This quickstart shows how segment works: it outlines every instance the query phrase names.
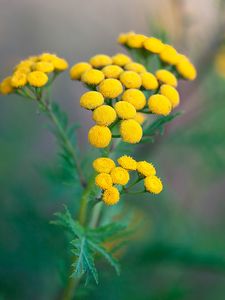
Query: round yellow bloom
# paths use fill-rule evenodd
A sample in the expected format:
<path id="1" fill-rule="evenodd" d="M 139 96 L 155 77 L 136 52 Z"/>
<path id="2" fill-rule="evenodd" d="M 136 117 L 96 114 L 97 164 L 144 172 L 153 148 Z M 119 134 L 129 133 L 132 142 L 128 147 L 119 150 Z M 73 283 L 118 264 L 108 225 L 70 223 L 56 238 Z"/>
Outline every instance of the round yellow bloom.
<path id="1" fill-rule="evenodd" d="M 133 71 L 124 71 L 120 76 L 120 80 L 122 83 L 126 88 L 140 88 L 142 81 L 140 75 Z"/>
<path id="2" fill-rule="evenodd" d="M 120 198 L 120 194 L 117 188 L 116 187 L 112 187 L 110 188 L 105 190 L 103 194 L 103 200 L 106 205 L 114 205 L 118 202 Z"/>
<path id="3" fill-rule="evenodd" d="M 100 93 L 96 91 L 90 91 L 83 94 L 80 99 L 80 103 L 81 107 L 92 110 L 98 107 L 104 103 L 104 98 L 101 93 Z"/>
<path id="4" fill-rule="evenodd" d="M 36 87 L 43 87 L 48 81 L 48 76 L 43 72 L 38 71 L 34 71 L 32 72 L 27 75 L 27 80 L 30 85 Z"/>
<path id="5" fill-rule="evenodd" d="M 178 54 L 175 48 L 170 45 L 164 45 L 163 49 L 160 53 L 159 55 L 161 60 L 166 63 L 168 64 L 172 64 L 172 65 L 177 63 L 178 59 Z"/>
<path id="6" fill-rule="evenodd" d="M 80 80 L 81 77 L 83 73 L 84 73 L 92 68 L 92 67 L 89 63 L 83 62 L 79 62 L 81 63 L 78 63 L 71 67 L 70 72 L 70 76 L 72 80 Z"/>
<path id="7" fill-rule="evenodd" d="M 93 67 L 98 68 L 104 67 L 104 66 L 112 64 L 112 60 L 110 56 L 102 54 L 98 54 L 100 55 L 96 55 L 90 58 L 89 62 Z"/>
<path id="8" fill-rule="evenodd" d="M 148 38 L 144 41 L 144 48 L 149 51 L 153 53 L 158 54 L 163 51 L 164 45 L 161 40 L 158 39 L 153 37 L 150 37 Z"/>
<path id="9" fill-rule="evenodd" d="M 53 71 L 54 71 L 54 66 L 51 62 L 41 61 L 42 62 L 38 62 L 34 64 L 32 68 L 37 71 L 40 71 L 45 73 L 49 73 Z"/>
<path id="10" fill-rule="evenodd" d="M 107 126 L 111 125 L 116 119 L 117 117 L 116 111 L 110 106 L 108 105 L 103 105 L 97 108 L 93 111 L 93 119 L 98 125 Z"/>
<path id="11" fill-rule="evenodd" d="M 12 87 L 17 88 L 19 88 L 25 86 L 27 82 L 27 76 L 26 74 L 19 71 L 14 72 L 11 78 L 11 83 Z"/>
<path id="12" fill-rule="evenodd" d="M 93 168 L 99 173 L 110 173 L 113 168 L 115 168 L 115 164 L 113 160 L 109 158 L 103 157 L 99 158 L 97 158 L 97 159 L 93 161 Z"/>
<path id="13" fill-rule="evenodd" d="M 128 182 L 130 178 L 128 171 L 121 167 L 114 167 L 116 168 L 112 169 L 111 173 L 110 173 L 112 180 L 114 184 L 126 185 Z"/>
<path id="14" fill-rule="evenodd" d="M 31 72 L 32 71 L 30 67 L 18 67 L 18 69 L 17 67 L 15 71 L 17 72 L 17 71 L 21 73 L 27 74 Z"/>
<path id="15" fill-rule="evenodd" d="M 120 133 L 123 140 L 125 142 L 133 144 L 140 142 L 141 139 L 143 134 L 142 128 L 139 123 L 134 120 L 130 119 L 131 120 L 125 120 L 121 122 L 120 127 Z"/>
<path id="16" fill-rule="evenodd" d="M 141 73 L 146 71 L 146 69 L 142 64 L 133 62 L 131 62 L 129 63 L 124 66 L 125 70 L 137 72 L 135 73 Z"/>
<path id="17" fill-rule="evenodd" d="M 4 78 L 2 82 L 0 84 L 0 93 L 4 95 L 6 95 L 12 93 L 14 89 L 13 88 L 11 84 L 11 76 L 7 76 L 9 77 Z"/>
<path id="18" fill-rule="evenodd" d="M 17 66 L 16 64 L 15 70 L 17 70 L 21 68 L 29 68 L 30 69 L 32 67 L 33 63 L 34 62 L 28 59 L 26 60 L 21 61 Z"/>
<path id="19" fill-rule="evenodd" d="M 149 110 L 154 113 L 154 114 L 167 116 L 171 111 L 172 109 L 172 105 L 169 99 L 166 97 L 162 95 L 158 94 L 150 96 L 150 97 L 148 101 Z"/>
<path id="20" fill-rule="evenodd" d="M 124 119 L 131 119 L 135 118 L 136 114 L 136 110 L 134 106 L 128 102 L 124 101 L 118 101 L 115 105 L 114 107 L 117 114 L 119 118 Z"/>
<path id="21" fill-rule="evenodd" d="M 156 174 L 156 171 L 154 165 L 146 161 L 140 161 L 138 162 L 137 163 L 137 169 L 138 173 L 139 173 L 144 176 L 146 177 L 147 176 L 152 176 Z"/>
<path id="22" fill-rule="evenodd" d="M 67 69 L 68 67 L 68 63 L 65 59 L 57 57 L 55 57 L 52 61 L 52 63 L 54 67 L 55 70 L 58 71 L 63 71 Z"/>
<path id="23" fill-rule="evenodd" d="M 147 37 L 145 35 L 139 34 L 130 34 L 127 39 L 126 44 L 131 48 L 140 48 L 144 45 L 143 44 Z"/>
<path id="24" fill-rule="evenodd" d="M 132 61 L 132 59 L 128 56 L 122 53 L 119 53 L 115 55 L 112 58 L 113 65 L 114 64 L 122 67 L 124 66 Z"/>
<path id="25" fill-rule="evenodd" d="M 100 157 L 96 159 L 93 162 L 93 168 L 99 173 L 107 173 L 107 174 L 111 172 L 114 167 L 115 169 L 115 165 L 116 166 L 114 162 L 111 158 L 105 157 Z"/>
<path id="26" fill-rule="evenodd" d="M 38 62 L 39 61 L 39 57 L 37 56 L 32 56 L 28 57 L 28 60 L 34 62 Z"/>
<path id="27" fill-rule="evenodd" d="M 109 66 L 105 66 L 102 70 L 102 71 L 104 74 L 106 78 L 114 78 L 114 79 L 118 78 L 123 71 L 124 70 L 120 67 L 116 65 L 107 65 Z"/>
<path id="28" fill-rule="evenodd" d="M 137 164 L 136 159 L 135 161 L 132 157 L 125 155 L 122 156 L 117 160 L 120 166 L 125 169 L 128 170 L 136 170 L 137 166 Z"/>
<path id="29" fill-rule="evenodd" d="M 122 100 L 128 102 L 134 106 L 136 110 L 139 110 L 143 108 L 146 104 L 146 98 L 143 92 L 137 89 L 128 89 L 123 93 L 122 98 Z"/>
<path id="30" fill-rule="evenodd" d="M 95 184 L 99 187 L 104 190 L 109 188 L 112 187 L 112 179 L 110 175 L 106 173 L 102 173 L 98 174 L 95 178 Z"/>
<path id="31" fill-rule="evenodd" d="M 126 44 L 127 40 L 129 36 L 135 34 L 135 33 L 131 31 L 132 32 L 125 33 L 121 33 L 118 38 L 118 40 L 117 40 L 119 44 Z"/>
<path id="32" fill-rule="evenodd" d="M 120 81 L 116 79 L 111 78 L 103 80 L 99 86 L 99 91 L 105 98 L 109 98 L 112 99 L 118 97 L 123 91 L 123 87 Z"/>
<path id="33" fill-rule="evenodd" d="M 160 93 L 169 99 L 172 105 L 172 108 L 174 108 L 179 105 L 180 101 L 180 97 L 178 91 L 173 87 L 169 85 L 168 85 L 165 84 L 160 87 Z"/>
<path id="34" fill-rule="evenodd" d="M 143 124 L 146 118 L 146 115 L 142 113 L 137 113 L 135 118 L 133 119 L 136 121 L 141 125 Z"/>
<path id="35" fill-rule="evenodd" d="M 97 85 L 102 81 L 104 80 L 104 76 L 105 77 L 103 72 L 99 70 L 93 69 L 89 69 L 91 70 L 88 70 L 81 75 L 81 81 L 82 81 L 87 84 L 92 85 Z"/>
<path id="36" fill-rule="evenodd" d="M 160 179 L 156 176 L 149 176 L 144 179 L 144 184 L 147 191 L 154 194 L 159 194 L 163 189 L 163 185 Z"/>
<path id="37" fill-rule="evenodd" d="M 166 84 L 170 85 L 174 87 L 177 87 L 177 80 L 175 76 L 169 71 L 167 70 L 161 69 L 157 71 L 156 74 L 157 79 L 163 83 Z"/>
<path id="38" fill-rule="evenodd" d="M 39 56 L 39 60 L 44 61 L 51 62 L 56 58 L 58 57 L 54 54 L 48 53 L 43 53 Z"/>
<path id="39" fill-rule="evenodd" d="M 144 73 L 140 74 L 142 81 L 142 85 L 145 89 L 149 90 L 153 90 L 157 89 L 159 85 L 158 82 L 158 81 L 154 74 L 153 74 L 149 72 L 142 72 Z"/>
<path id="40" fill-rule="evenodd" d="M 190 80 L 194 80 L 196 78 L 197 74 L 196 68 L 194 66 L 189 60 L 181 60 L 176 66 L 176 68 L 179 74 L 184 78 Z"/>
<path id="41" fill-rule="evenodd" d="M 104 148 L 108 146 L 111 140 L 111 132 L 108 127 L 96 125 L 92 127 L 91 127 L 88 133 L 88 138 L 91 145 L 97 148 Z"/>

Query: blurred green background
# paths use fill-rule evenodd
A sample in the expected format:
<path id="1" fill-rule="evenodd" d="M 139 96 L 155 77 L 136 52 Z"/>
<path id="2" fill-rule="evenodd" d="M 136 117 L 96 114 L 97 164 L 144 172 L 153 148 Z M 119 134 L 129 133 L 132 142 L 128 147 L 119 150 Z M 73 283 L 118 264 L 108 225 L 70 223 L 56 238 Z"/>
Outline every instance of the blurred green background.
<path id="1" fill-rule="evenodd" d="M 157 139 L 156 144 L 147 144 L 138 149 L 138 157 L 144 157 L 154 162 L 164 182 L 165 190 L 160 197 L 152 199 L 140 199 L 133 197 L 127 200 L 130 206 L 138 210 L 140 216 L 146 220 L 142 233 L 132 241 L 121 256 L 122 272 L 120 278 L 106 265 L 99 265 L 100 272 L 100 283 L 98 288 L 92 285 L 87 289 L 80 288 L 75 299 L 144 300 L 162 300 L 189 299 L 221 300 L 225 299 L 225 203 L 224 199 L 225 181 L 225 76 L 214 68 L 214 62 L 224 38 L 224 19 L 225 13 L 223 1 L 207 0 L 196 1 L 192 0 L 116 0 L 112 1 L 96 0 L 89 1 L 79 0 L 50 1 L 36 0 L 0 0 L 0 37 L 1 45 L 0 52 L 1 62 L 0 69 L 1 79 L 8 74 L 17 61 L 27 56 L 45 51 L 54 52 L 68 60 L 70 64 L 86 59 L 97 53 L 112 54 L 123 51 L 115 42 L 119 33 L 132 30 L 146 34 L 156 35 L 165 31 L 177 49 L 190 56 L 198 68 L 199 76 L 195 83 L 181 82 L 179 88 L 182 97 L 180 109 L 186 112 L 169 125 L 164 136 Z M 0 124 L 0 184 L 1 198 L 0 221 L 0 300 L 35 299 L 39 300 L 58 299 L 66 276 L 65 271 L 68 255 L 67 243 L 63 232 L 49 224 L 54 212 L 62 210 L 63 203 L 71 206 L 77 196 L 74 191 L 53 180 L 48 167 L 53 171 L 57 152 L 54 139 L 46 129 L 46 119 L 37 113 L 37 109 L 33 103 L 27 102 L 15 96 L 1 97 Z M 91 123 L 89 113 L 79 108 L 79 98 L 84 89 L 79 83 L 71 82 L 67 73 L 58 78 L 54 90 L 54 99 L 62 105 L 72 121 L 80 122 L 79 139 L 82 149 L 87 150 L 87 130 Z"/>

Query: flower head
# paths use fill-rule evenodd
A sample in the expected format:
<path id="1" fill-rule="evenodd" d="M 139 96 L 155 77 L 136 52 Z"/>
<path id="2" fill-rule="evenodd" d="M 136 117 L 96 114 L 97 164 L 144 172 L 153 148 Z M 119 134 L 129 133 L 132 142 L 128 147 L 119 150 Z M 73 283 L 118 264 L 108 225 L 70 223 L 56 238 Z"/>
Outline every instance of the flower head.
<path id="1" fill-rule="evenodd" d="M 112 58 L 112 60 L 113 64 L 117 65 L 121 67 L 122 67 L 131 62 L 133 60 L 130 57 L 122 53 L 119 53 L 115 55 Z"/>
<path id="2" fill-rule="evenodd" d="M 119 78 L 120 74 L 124 71 L 123 70 L 120 66 L 114 65 L 107 65 L 109 66 L 105 66 L 102 70 L 102 71 L 104 74 L 106 78 L 112 78 L 116 79 Z"/>
<path id="3" fill-rule="evenodd" d="M 115 205 L 117 202 L 118 204 L 118 202 L 120 198 L 120 194 L 117 188 L 115 187 L 111 187 L 107 189 L 106 189 L 103 194 L 103 200 L 105 204 L 111 206 L 111 205 Z"/>
<path id="4" fill-rule="evenodd" d="M 141 161 L 137 162 L 137 171 L 142 175 L 146 177 L 147 176 L 152 176 L 156 174 L 156 171 L 153 165 L 150 163 L 146 161 Z"/>
<path id="5" fill-rule="evenodd" d="M 100 93 L 96 91 L 90 91 L 83 94 L 80 99 L 80 103 L 81 107 L 92 110 L 98 107 L 104 103 L 104 98 L 101 93 Z"/>
<path id="6" fill-rule="evenodd" d="M 45 73 L 49 73 L 53 71 L 54 71 L 54 67 L 53 63 L 44 61 L 39 61 L 41 62 L 38 62 L 33 65 L 33 69 L 37 71 L 40 71 Z"/>
<path id="7" fill-rule="evenodd" d="M 150 37 L 145 40 L 143 45 L 145 49 L 153 53 L 158 54 L 163 51 L 164 45 L 161 40 L 158 39 L 153 37 Z"/>
<path id="8" fill-rule="evenodd" d="M 122 156 L 117 160 L 120 166 L 125 169 L 128 170 L 136 170 L 137 166 L 137 164 L 136 159 L 135 161 L 132 157 L 125 155 Z"/>
<path id="9" fill-rule="evenodd" d="M 168 98 L 164 96 L 159 94 L 151 95 L 148 101 L 149 110 L 154 113 L 158 115 L 164 115 L 164 116 L 168 115 L 171 111 L 172 107 L 171 102 Z"/>
<path id="10" fill-rule="evenodd" d="M 89 63 L 85 62 L 81 62 L 79 63 L 78 63 L 71 67 L 70 72 L 70 76 L 72 80 L 80 80 L 83 73 L 84 73 L 92 68 L 92 67 Z"/>
<path id="11" fill-rule="evenodd" d="M 157 79 L 163 83 L 166 84 L 170 85 L 174 87 L 177 87 L 177 80 L 175 76 L 170 71 L 163 69 L 161 69 L 157 71 L 156 74 Z"/>
<path id="12" fill-rule="evenodd" d="M 112 60 L 110 56 L 102 54 L 98 54 L 100 55 L 96 55 L 90 58 L 89 63 L 95 68 L 100 68 L 105 66 L 108 65 L 112 64 Z"/>
<path id="13" fill-rule="evenodd" d="M 142 81 L 142 85 L 145 89 L 149 90 L 153 90 L 157 89 L 159 85 L 158 82 L 158 81 L 154 74 L 153 74 L 149 72 L 144 72 L 140 74 Z"/>
<path id="14" fill-rule="evenodd" d="M 104 76 L 105 77 L 103 72 L 99 70 L 93 69 L 89 69 L 81 75 L 81 81 L 89 85 L 97 85 L 102 81 L 104 80 Z"/>
<path id="15" fill-rule="evenodd" d="M 102 173 L 98 174 L 95 178 L 95 184 L 99 187 L 104 190 L 109 188 L 112 187 L 112 180 L 111 176 L 107 173 Z"/>
<path id="16" fill-rule="evenodd" d="M 104 105 L 100 106 L 93 111 L 93 119 L 98 125 L 107 126 L 111 125 L 116 119 L 117 117 L 116 111 L 110 106 L 108 105 Z"/>
<path id="17" fill-rule="evenodd" d="M 143 92 L 138 89 L 126 89 L 122 96 L 122 100 L 128 102 L 133 105 L 136 109 L 136 110 L 140 110 L 143 109 L 146 104 L 146 98 Z"/>
<path id="18" fill-rule="evenodd" d="M 32 71 L 34 72 L 30 72 L 27 76 L 27 80 L 30 85 L 36 87 L 43 87 L 48 81 L 48 77 L 44 72 L 38 71 Z"/>
<path id="19" fill-rule="evenodd" d="M 127 39 L 126 44 L 131 48 L 140 48 L 144 45 L 143 44 L 147 37 L 145 35 L 139 34 L 130 34 Z"/>
<path id="20" fill-rule="evenodd" d="M 144 67 L 145 66 L 139 63 L 131 62 L 129 63 L 124 66 L 125 70 L 137 72 L 135 73 L 141 73 L 146 71 L 146 68 Z"/>
<path id="21" fill-rule="evenodd" d="M 2 82 L 0 84 L 0 93 L 4 95 L 7 95 L 13 92 L 14 89 L 11 84 L 11 76 L 7 76 L 9 77 L 4 78 Z"/>
<path id="22" fill-rule="evenodd" d="M 102 173 L 110 173 L 111 171 L 115 166 L 115 164 L 113 160 L 109 158 L 103 157 L 99 158 L 98 157 L 95 161 L 94 159 L 93 166 L 94 168 L 97 172 Z"/>
<path id="23" fill-rule="evenodd" d="M 171 64 L 172 64 L 172 65 L 177 63 L 178 59 L 178 54 L 175 48 L 170 45 L 164 45 L 163 49 L 162 50 L 159 55 L 161 60 L 166 63 Z"/>
<path id="24" fill-rule="evenodd" d="M 97 148 L 104 148 L 108 146 L 111 140 L 111 132 L 108 127 L 96 125 L 92 127 L 91 127 L 88 133 L 88 138 L 91 145 Z"/>
<path id="25" fill-rule="evenodd" d="M 137 89 L 141 87 L 142 81 L 140 75 L 133 71 L 124 71 L 120 76 L 120 80 L 125 87 L 128 88 L 137 88 Z"/>
<path id="26" fill-rule="evenodd" d="M 115 105 L 114 107 L 117 114 L 119 118 L 124 119 L 131 119 L 135 118 L 136 114 L 136 110 L 134 106 L 128 102 L 124 101 L 118 101 Z"/>
<path id="27" fill-rule="evenodd" d="M 163 187 L 163 185 L 160 179 L 156 176 L 149 176 L 144 179 L 144 184 L 147 191 L 154 194 L 158 194 L 162 191 Z"/>
<path id="28" fill-rule="evenodd" d="M 179 61 L 177 65 L 176 64 L 176 69 L 178 72 L 184 79 L 193 80 L 196 78 L 197 74 L 196 68 L 194 66 L 188 59 L 184 59 L 180 61 Z"/>
<path id="29" fill-rule="evenodd" d="M 139 143 L 142 137 L 143 133 L 142 128 L 138 122 L 132 119 L 128 120 L 125 120 L 121 122 L 120 127 L 120 133 L 123 141 L 132 144 Z"/>
<path id="30" fill-rule="evenodd" d="M 108 79 L 103 80 L 99 86 L 99 91 L 105 98 L 109 98 L 112 99 L 117 97 L 123 92 L 123 88 L 121 83 L 119 80 L 110 78 Z"/>
<path id="31" fill-rule="evenodd" d="M 116 168 L 112 169 L 111 173 L 110 173 L 112 180 L 114 184 L 125 185 L 127 184 L 130 178 L 129 174 L 127 170 L 121 167 L 114 167 Z"/>
<path id="32" fill-rule="evenodd" d="M 180 97 L 178 91 L 173 87 L 169 85 L 168 85 L 165 84 L 160 87 L 160 93 L 169 99 L 172 105 L 172 108 L 174 108 L 179 105 L 180 99 Z"/>
<path id="33" fill-rule="evenodd" d="M 26 74 L 19 71 L 15 71 L 17 72 L 14 72 L 11 78 L 11 83 L 12 87 L 17 88 L 19 88 L 25 86 L 27 82 L 27 76 Z"/>

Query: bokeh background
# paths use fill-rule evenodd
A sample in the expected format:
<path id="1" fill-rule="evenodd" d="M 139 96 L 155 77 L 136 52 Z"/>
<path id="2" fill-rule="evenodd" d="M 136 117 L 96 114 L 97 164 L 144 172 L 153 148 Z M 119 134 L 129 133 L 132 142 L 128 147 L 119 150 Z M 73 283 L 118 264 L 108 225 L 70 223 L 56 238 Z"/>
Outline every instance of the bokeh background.
<path id="1" fill-rule="evenodd" d="M 155 163 L 165 184 L 165 192 L 156 200 L 133 198 L 129 199 L 130 203 L 147 222 L 141 236 L 132 241 L 122 256 L 122 273 L 119 278 L 105 264 L 101 265 L 100 283 L 98 287 L 91 286 L 85 291 L 81 287 L 75 299 L 160 300 L 190 299 L 225 300 L 225 197 L 225 66 L 217 59 L 224 41 L 225 17 L 224 1 L 210 0 L 68 0 L 61 1 L 45 0 L 0 0 L 0 73 L 1 79 L 8 74 L 17 62 L 27 56 L 47 51 L 54 52 L 67 59 L 71 65 L 98 53 L 113 54 L 124 50 L 115 42 L 119 33 L 133 30 L 140 33 L 158 35 L 165 31 L 178 50 L 190 56 L 197 67 L 199 75 L 195 82 L 180 82 L 179 89 L 182 97 L 180 109 L 186 112 L 169 125 L 164 136 L 158 139 L 156 145 L 148 144 L 140 149 L 137 155 L 147 158 Z M 55 182 L 50 174 L 56 159 L 56 145 L 53 137 L 46 129 L 46 119 L 38 113 L 34 103 L 24 101 L 14 95 L 0 98 L 0 189 L 1 193 L 0 224 L 0 300 L 35 299 L 40 300 L 57 299 L 63 285 L 64 265 L 67 258 L 66 241 L 63 233 L 49 223 L 55 211 L 62 210 L 62 204 L 70 205 L 74 200 L 71 190 Z M 81 123 L 79 138 L 83 150 L 88 150 L 87 131 L 91 123 L 89 114 L 79 108 L 79 98 L 84 89 L 80 84 L 69 80 L 68 73 L 58 78 L 54 90 L 54 99 L 62 104 L 72 120 Z"/>

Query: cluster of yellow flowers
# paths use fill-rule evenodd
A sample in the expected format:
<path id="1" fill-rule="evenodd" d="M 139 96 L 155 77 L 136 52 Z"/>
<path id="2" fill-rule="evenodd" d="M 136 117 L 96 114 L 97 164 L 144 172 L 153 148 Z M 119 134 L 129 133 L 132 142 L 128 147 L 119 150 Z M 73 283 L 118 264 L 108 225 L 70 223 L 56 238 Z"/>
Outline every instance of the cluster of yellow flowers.
<path id="1" fill-rule="evenodd" d="M 143 133 L 141 124 L 145 121 L 144 113 L 149 113 L 167 116 L 179 103 L 180 99 L 179 94 L 175 87 L 177 86 L 177 80 L 174 74 L 167 70 L 159 70 L 154 74 L 147 71 L 144 65 L 133 61 L 129 56 L 120 53 L 111 57 L 107 55 L 101 54 L 94 56 L 87 62 L 81 62 L 73 66 L 70 71 L 71 80 L 80 80 L 92 90 L 83 94 L 80 99 L 80 103 L 81 107 L 92 111 L 92 117 L 96 124 L 89 131 L 88 137 L 91 145 L 100 148 L 104 148 L 108 146 L 112 137 L 111 129 L 115 124 L 119 123 L 119 131 L 122 141 L 133 144 L 140 142 Z M 146 98 L 149 92 L 149 96 L 146 100 Z"/>
<path id="2" fill-rule="evenodd" d="M 124 33 L 120 34 L 118 38 L 118 42 L 128 48 L 138 49 L 142 49 L 146 54 L 153 54 L 158 55 L 159 58 L 164 65 L 168 65 L 172 67 L 172 70 L 177 72 L 182 78 L 189 80 L 194 80 L 197 74 L 196 70 L 194 66 L 190 61 L 187 56 L 181 54 L 172 46 L 168 44 L 163 43 L 161 40 L 154 37 L 148 37 L 141 34 L 137 34 L 133 32 Z"/>
<path id="3" fill-rule="evenodd" d="M 13 69 L 12 75 L 5 77 L 0 84 L 0 92 L 5 95 L 12 93 L 17 90 L 24 88 L 26 86 L 38 88 L 43 87 L 49 82 L 49 78 L 52 74 L 56 74 L 65 70 L 68 68 L 68 64 L 66 60 L 57 56 L 58 55 L 47 53 L 42 53 L 41 55 L 28 57 L 24 60 L 20 61 Z"/>
<path id="4" fill-rule="evenodd" d="M 158 194 L 162 191 L 163 187 L 161 180 L 156 176 L 156 171 L 153 165 L 145 161 L 140 161 L 138 162 L 131 157 L 125 155 L 120 157 L 117 161 L 120 166 L 116 166 L 115 162 L 111 159 L 106 157 L 101 157 L 94 160 L 93 165 L 94 169 L 98 172 L 97 176 L 95 178 L 95 182 L 98 187 L 102 190 L 102 198 L 105 204 L 110 205 L 114 205 L 119 201 L 120 197 L 120 190 L 115 186 L 126 186 L 130 179 L 129 171 L 136 171 L 139 177 L 139 181 L 144 179 L 145 191 L 154 194 Z"/>

